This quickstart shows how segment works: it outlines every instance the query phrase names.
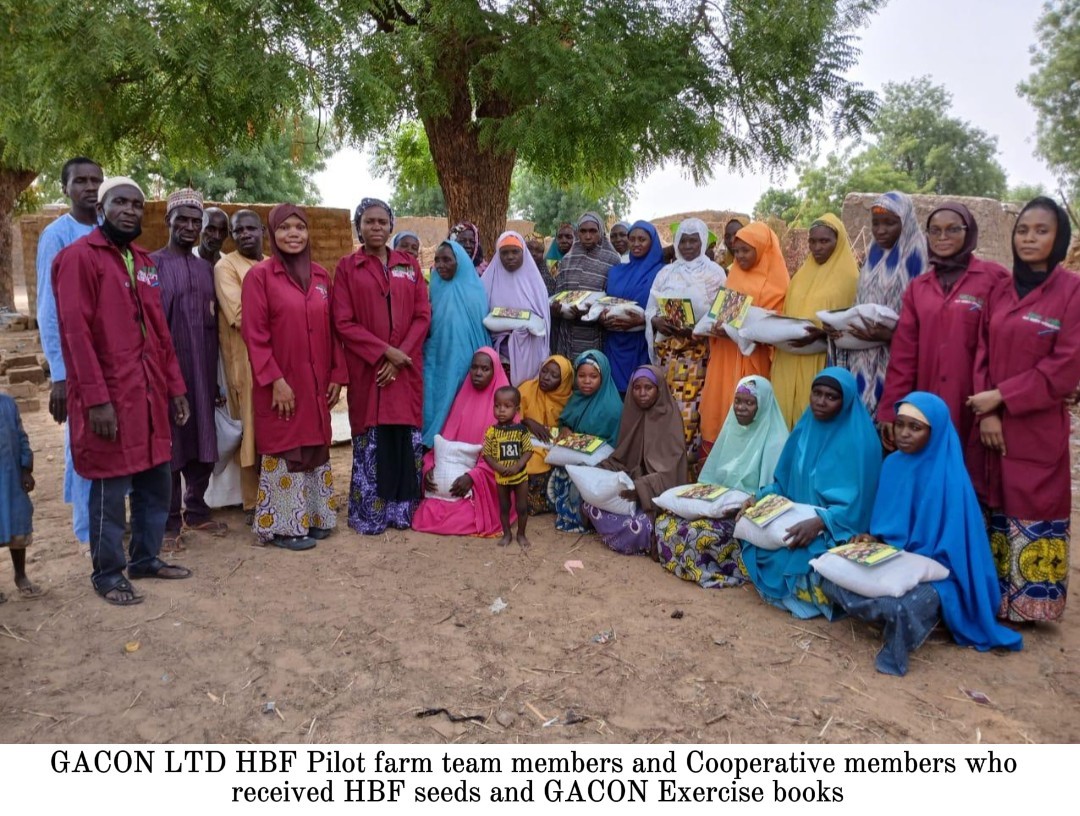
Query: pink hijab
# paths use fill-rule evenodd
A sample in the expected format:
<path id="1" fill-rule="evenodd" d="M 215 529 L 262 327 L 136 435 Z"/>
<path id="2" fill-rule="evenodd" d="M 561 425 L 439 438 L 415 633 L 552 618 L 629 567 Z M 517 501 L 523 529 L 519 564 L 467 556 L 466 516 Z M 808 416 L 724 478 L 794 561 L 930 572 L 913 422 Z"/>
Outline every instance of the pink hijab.
<path id="1" fill-rule="evenodd" d="M 412 530 L 442 535 L 493 537 L 500 535 L 502 531 L 494 472 L 481 457 L 469 474 L 473 480 L 473 489 L 470 497 L 456 501 L 445 501 L 429 498 L 422 499 L 413 518 Z M 446 439 L 473 444 L 482 443 L 485 433 L 495 422 L 493 411 L 494 394 L 496 390 L 509 384 L 495 349 L 483 346 L 477 351 L 487 355 L 492 361 L 495 376 L 484 390 L 477 390 L 467 376 L 454 401 L 440 434 Z M 434 451 L 430 451 L 424 456 L 423 471 L 426 472 L 434 466 Z"/>

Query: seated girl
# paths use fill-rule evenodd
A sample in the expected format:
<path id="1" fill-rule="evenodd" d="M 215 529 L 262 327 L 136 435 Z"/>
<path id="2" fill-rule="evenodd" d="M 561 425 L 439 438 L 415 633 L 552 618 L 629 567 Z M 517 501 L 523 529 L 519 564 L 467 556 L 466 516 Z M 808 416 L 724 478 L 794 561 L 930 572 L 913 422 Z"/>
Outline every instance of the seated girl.
<path id="1" fill-rule="evenodd" d="M 768 550 L 741 542 L 743 561 L 747 575 L 764 600 L 803 619 L 823 614 L 831 620 L 834 606 L 820 590 L 820 578 L 808 562 L 831 547 L 847 541 L 867 527 L 881 468 L 881 446 L 874 426 L 861 400 L 854 377 L 844 369 L 833 367 L 824 369 L 813 381 L 810 404 L 788 438 L 775 469 L 774 481 L 756 495 L 758 499 L 775 493 L 794 502 L 818 508 L 815 517 L 791 526 L 786 537 L 786 549 Z"/>
<path id="2" fill-rule="evenodd" d="M 669 391 L 663 370 L 655 366 L 641 366 L 632 375 L 622 414 L 617 446 L 613 454 L 597 466 L 603 470 L 627 472 L 635 486 L 622 492 L 623 499 L 637 502 L 638 510 L 632 515 L 615 514 L 582 502 L 586 517 L 602 540 L 613 550 L 625 554 L 655 553 L 653 535 L 655 510 L 652 499 L 669 489 L 685 483 L 688 478 L 682 416 L 678 404 Z"/>
<path id="3" fill-rule="evenodd" d="M 900 549 L 933 559 L 950 570 L 948 579 L 920 584 L 900 598 L 886 597 L 868 598 L 823 579 L 821 590 L 855 618 L 884 627 L 884 643 L 876 659 L 876 668 L 884 674 L 905 675 L 909 654 L 920 646 L 941 617 L 957 643 L 984 651 L 994 647 L 1021 650 L 1022 636 L 996 621 L 1001 594 L 982 513 L 966 470 L 962 447 L 951 421 L 949 408 L 941 398 L 925 392 L 914 392 L 897 405 L 894 429 L 895 452 L 885 459 L 868 530 L 857 538 L 882 541 Z"/>
<path id="4" fill-rule="evenodd" d="M 539 442 L 550 444 L 553 432 L 572 392 L 573 382 L 573 367 L 568 359 L 559 355 L 550 355 L 540 368 L 538 377 L 522 383 L 519 389 L 521 396 L 521 421 Z M 534 446 L 534 451 L 527 465 L 529 515 L 535 515 L 553 511 L 547 496 L 547 489 L 551 468 L 546 462 L 546 450 Z"/>
<path id="5" fill-rule="evenodd" d="M 572 432 L 599 436 L 613 446 L 616 441 L 622 409 L 622 404 L 612 377 L 608 359 L 601 351 L 589 350 L 579 355 L 575 361 L 575 376 L 573 393 L 562 412 L 558 422 L 560 436 Z M 581 515 L 581 501 L 579 493 L 563 467 L 553 467 L 548 485 L 548 499 L 556 513 L 555 528 L 564 532 L 581 533 L 586 531 Z"/>
<path id="6" fill-rule="evenodd" d="M 773 482 L 775 468 L 789 433 L 769 380 L 754 374 L 739 381 L 728 417 L 697 481 L 753 494 Z M 656 519 L 656 537 L 660 561 L 668 571 L 685 580 L 697 582 L 704 588 L 736 586 L 745 581 L 739 543 L 733 536 L 735 521 L 733 511 L 730 518 L 687 520 L 673 513 L 663 512 Z"/>
<path id="7" fill-rule="evenodd" d="M 412 520 L 412 528 L 419 531 L 445 535 L 496 537 L 503 534 L 494 472 L 480 456 L 475 467 L 455 480 L 449 492 L 459 500 L 449 501 L 424 496 Z M 466 380 L 461 386 L 440 433 L 444 439 L 478 445 L 483 443 L 486 429 L 495 423 L 492 409 L 495 390 L 509 384 L 496 352 L 491 347 L 483 347 L 474 354 Z M 432 470 L 435 464 L 434 451 L 428 451 L 423 460 L 425 495 L 436 489 Z"/>

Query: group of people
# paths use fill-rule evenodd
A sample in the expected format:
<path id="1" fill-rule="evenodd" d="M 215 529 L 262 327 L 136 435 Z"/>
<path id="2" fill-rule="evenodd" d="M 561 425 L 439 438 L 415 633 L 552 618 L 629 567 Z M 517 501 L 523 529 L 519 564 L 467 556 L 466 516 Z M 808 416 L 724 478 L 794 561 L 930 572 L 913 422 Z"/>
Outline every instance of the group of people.
<path id="1" fill-rule="evenodd" d="M 354 213 L 359 249 L 340 260 L 332 276 L 312 260 L 306 212 L 296 205 L 277 205 L 267 219 L 270 256 L 263 258 L 263 224 L 253 211 L 239 210 L 228 225 L 237 250 L 221 257 L 223 232 L 193 189 L 168 198 L 169 245 L 149 255 L 137 245 L 145 196 L 131 178 L 103 178 L 99 165 L 81 157 L 65 165 L 63 179 L 72 210 L 43 233 L 39 254 L 39 321 L 53 379 L 52 416 L 68 423 L 70 450 L 64 497 L 74 505 L 76 536 L 90 543 L 95 589 L 111 604 L 141 602 L 128 578 L 186 578 L 191 571 L 160 559 L 162 542 L 176 547 L 188 528 L 222 535 L 203 498 L 218 453 L 213 413 L 224 406 L 244 426 L 237 462 L 248 521 L 260 541 L 291 550 L 309 550 L 337 526 L 329 414 L 346 388 L 353 454 L 347 525 L 366 536 L 392 528 L 514 540 L 527 547 L 527 517 L 552 512 L 558 532 L 593 532 L 618 553 L 651 553 L 671 573 L 710 588 L 751 582 L 763 599 L 800 617 L 846 613 L 886 625 L 879 669 L 897 674 L 940 618 L 965 646 L 1020 648 L 1020 636 L 999 621 L 1060 620 L 1066 602 L 1071 495 L 1068 404 L 1080 384 L 1080 279 L 1062 267 L 1072 233 L 1065 211 L 1047 197 L 1029 202 L 1014 226 L 1014 270 L 977 257 L 978 224 L 962 204 L 943 204 L 922 226 L 907 195 L 888 192 L 872 206 L 872 245 L 861 269 L 841 220 L 826 214 L 809 229 L 810 256 L 792 276 L 770 226 L 734 217 L 717 237 L 695 217 L 676 225 L 671 248 L 645 220 L 608 226 L 595 212 L 560 227 L 552 242 L 506 230 L 486 259 L 475 225 L 459 223 L 435 249 L 432 269 L 420 269 L 418 235 L 394 231 L 394 211 L 382 200 L 364 199 Z M 854 539 L 876 539 L 940 562 L 950 575 L 897 598 L 865 598 L 822 578 L 809 563 L 832 546 Z M 788 528 L 785 548 L 767 551 L 735 537 L 738 507 L 728 517 L 685 519 L 654 504 L 662 492 L 696 481 L 749 493 L 746 506 L 772 493 L 815 508 L 814 516 Z M 806 321 L 805 336 L 788 345 L 744 347 L 719 325 L 703 336 L 668 303 L 687 303 L 698 320 L 726 288 L 770 312 Z M 566 468 L 546 462 L 551 445 L 570 433 L 595 437 L 612 447 L 597 468 L 625 473 L 633 484 L 621 493 L 634 511 L 618 514 L 584 502 Z M 845 331 L 865 346 L 854 350 L 817 313 L 873 303 L 900 314 L 896 327 L 868 320 Z M 586 320 L 588 307 L 565 308 L 559 292 L 598 292 L 637 306 Z M 29 511 L 5 514 L 0 533 L 14 553 L 30 539 Z M 14 484 L 26 493 L 29 447 L 16 433 Z M 523 327 L 491 331 L 484 324 L 495 309 L 516 310 Z M 125 501 L 131 495 L 131 554 L 124 554 Z"/>

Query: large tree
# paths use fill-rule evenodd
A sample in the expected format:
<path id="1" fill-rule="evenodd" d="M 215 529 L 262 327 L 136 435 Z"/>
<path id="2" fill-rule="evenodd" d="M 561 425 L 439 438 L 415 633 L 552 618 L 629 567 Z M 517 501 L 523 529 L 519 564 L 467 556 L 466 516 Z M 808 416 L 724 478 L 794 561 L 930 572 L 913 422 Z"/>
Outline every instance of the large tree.
<path id="1" fill-rule="evenodd" d="M 1036 27 L 1036 42 L 1032 50 L 1032 63 L 1035 70 L 1027 80 L 1019 85 L 1019 92 L 1028 99 L 1037 112 L 1037 151 L 1061 178 L 1067 193 L 1074 201 L 1080 200 L 1080 92 L 1080 0 L 1053 0 L 1047 3 Z"/>
<path id="2" fill-rule="evenodd" d="M 439 2 L 388 1 L 370 4 L 365 19 L 350 31 L 349 47 L 332 55 L 343 72 L 334 88 L 336 108 L 355 137 L 387 132 L 405 117 L 423 123 L 451 220 L 466 219 L 479 223 L 486 244 L 491 245 L 506 215 L 514 166 L 520 158 L 542 177 L 561 185 L 579 181 L 594 189 L 617 186 L 670 160 L 681 164 L 695 180 L 706 177 L 717 162 L 735 168 L 789 163 L 827 130 L 849 135 L 867 125 L 875 97 L 844 77 L 859 56 L 854 36 L 881 0 L 606 0 L 602 3 L 585 0 L 443 0 Z"/>
<path id="3" fill-rule="evenodd" d="M 177 0 L 114 0 L 98 3 L 57 0 L 0 0 L 0 207 L 0 306 L 12 305 L 11 216 L 16 199 L 44 169 L 56 176 L 64 159 L 73 154 L 90 154 L 114 174 L 129 170 L 119 162 L 132 155 L 167 155 L 174 163 L 208 164 L 222 149 L 255 142 L 302 114 L 315 89 L 311 68 L 299 62 L 291 40 L 295 25 L 287 6 L 255 0 L 216 2 L 181 2 Z"/>
<path id="4" fill-rule="evenodd" d="M 369 167 L 374 175 L 387 178 L 395 188 L 389 202 L 397 214 L 409 216 L 447 216 L 447 210 L 445 200 L 424 129 L 418 122 L 410 121 L 377 139 Z"/>

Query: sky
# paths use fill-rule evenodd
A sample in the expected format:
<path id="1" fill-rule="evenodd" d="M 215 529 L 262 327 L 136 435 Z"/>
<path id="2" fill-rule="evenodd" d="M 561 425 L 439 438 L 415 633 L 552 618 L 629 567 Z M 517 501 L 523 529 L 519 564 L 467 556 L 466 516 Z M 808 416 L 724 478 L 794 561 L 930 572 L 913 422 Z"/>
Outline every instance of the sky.
<path id="1" fill-rule="evenodd" d="M 900 82 L 926 74 L 953 94 L 953 115 L 998 137 L 999 161 L 1006 170 L 1010 185 L 1041 183 L 1053 191 L 1055 180 L 1043 162 L 1034 155 L 1035 113 L 1016 91 L 1016 85 L 1031 73 L 1030 48 L 1035 39 L 1034 27 L 1042 9 L 1041 0 L 891 0 L 861 34 L 861 58 L 848 77 L 879 93 L 886 82 Z M 657 170 L 636 184 L 637 195 L 627 217 L 650 219 L 666 214 L 705 209 L 750 211 L 762 193 L 773 186 L 791 186 L 796 178 L 791 170 L 771 178 L 765 171 L 732 174 L 721 168 L 704 184 L 696 187 L 676 164 Z M 370 176 L 367 153 L 347 148 L 328 160 L 326 170 L 315 177 L 324 205 L 351 209 L 364 196 L 389 197 L 392 191 L 388 180 Z M 822 153 L 832 146 L 824 143 Z"/>

